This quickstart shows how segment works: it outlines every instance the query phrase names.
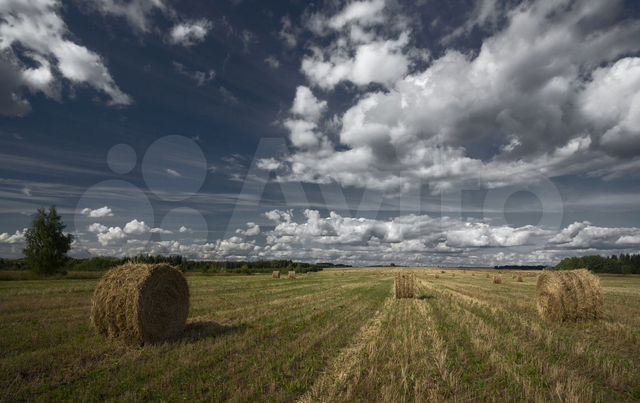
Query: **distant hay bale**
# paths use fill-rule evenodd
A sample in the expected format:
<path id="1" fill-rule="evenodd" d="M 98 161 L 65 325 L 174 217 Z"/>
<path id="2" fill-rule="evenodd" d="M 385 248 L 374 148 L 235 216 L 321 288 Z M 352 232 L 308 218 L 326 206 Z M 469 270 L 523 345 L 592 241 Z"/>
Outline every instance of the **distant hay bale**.
<path id="1" fill-rule="evenodd" d="M 539 275 L 536 288 L 537 294 L 537 306 L 538 312 L 543 319 L 554 321 L 573 321 L 585 319 L 597 319 L 602 316 L 603 308 L 603 294 L 599 278 L 586 269 L 568 271 L 545 271 Z"/>
<path id="2" fill-rule="evenodd" d="M 519 275 L 517 278 L 517 282 L 523 282 L 523 278 L 522 275 Z"/>
<path id="3" fill-rule="evenodd" d="M 119 339 L 132 344 L 141 344 L 157 342 L 175 337 L 184 329 L 189 310 L 189 288 L 184 275 L 177 269 L 167 264 L 144 264 L 126 263 L 107 272 L 96 287 L 92 300 L 91 323 L 98 333 L 109 338 Z"/>
<path id="4" fill-rule="evenodd" d="M 447 273 L 443 270 L 441 270 L 441 273 L 443 274 Z"/>
<path id="5" fill-rule="evenodd" d="M 440 278 L 439 274 L 435 274 L 435 278 L 438 279 Z"/>
<path id="6" fill-rule="evenodd" d="M 485 277 L 487 278 L 491 278 L 490 277 L 489 273 L 486 273 Z"/>
<path id="7" fill-rule="evenodd" d="M 288 274 L 288 278 L 291 279 L 296 279 L 296 272 L 294 271 L 289 271 Z"/>
<path id="8" fill-rule="evenodd" d="M 273 271 L 272 274 L 272 278 L 280 278 L 280 271 Z"/>
<path id="9" fill-rule="evenodd" d="M 405 298 L 413 298 L 415 293 L 415 273 L 408 273 L 398 272 L 395 276 L 395 295 L 396 299 Z"/>
<path id="10" fill-rule="evenodd" d="M 493 283 L 496 284 L 502 284 L 502 278 L 499 276 L 494 276 L 493 279 Z"/>

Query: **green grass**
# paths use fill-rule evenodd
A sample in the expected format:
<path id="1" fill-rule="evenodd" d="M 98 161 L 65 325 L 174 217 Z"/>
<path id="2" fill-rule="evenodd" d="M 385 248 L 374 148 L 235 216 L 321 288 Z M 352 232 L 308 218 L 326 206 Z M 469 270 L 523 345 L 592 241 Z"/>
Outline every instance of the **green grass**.
<path id="1" fill-rule="evenodd" d="M 393 300 L 393 272 L 389 270 L 331 270 L 299 276 L 297 280 L 273 279 L 268 275 L 238 276 L 187 275 L 191 290 L 191 309 L 187 329 L 178 341 L 135 348 L 101 339 L 88 326 L 91 296 L 97 280 L 92 278 L 0 281 L 0 401 L 368 401 L 640 401 L 640 276 L 603 276 L 606 314 L 604 320 L 569 324 L 552 324 L 541 321 L 535 311 L 535 277 L 525 277 L 522 284 L 504 273 L 503 284 L 494 284 L 479 271 L 434 276 L 435 271 L 418 271 L 419 288 L 416 299 Z"/>

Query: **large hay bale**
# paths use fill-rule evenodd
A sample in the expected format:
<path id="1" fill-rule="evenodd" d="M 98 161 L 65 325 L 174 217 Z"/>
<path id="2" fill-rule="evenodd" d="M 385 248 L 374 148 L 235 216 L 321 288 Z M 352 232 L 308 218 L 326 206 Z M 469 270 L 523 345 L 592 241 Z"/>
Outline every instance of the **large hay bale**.
<path id="1" fill-rule="evenodd" d="M 291 279 L 296 279 L 296 272 L 294 271 L 289 271 L 288 274 L 288 278 Z"/>
<path id="2" fill-rule="evenodd" d="M 494 276 L 493 279 L 493 283 L 496 284 L 502 284 L 502 278 L 499 276 Z"/>
<path id="3" fill-rule="evenodd" d="M 415 293 L 415 273 L 408 273 L 398 272 L 395 276 L 395 295 L 396 299 L 405 298 L 413 298 Z"/>
<path id="4" fill-rule="evenodd" d="M 603 295 L 599 278 L 586 269 L 568 271 L 544 271 L 538 278 L 536 289 L 537 293 L 537 308 L 541 318 L 553 321 L 572 321 L 584 319 L 596 319 L 602 317 L 603 307 Z"/>
<path id="5" fill-rule="evenodd" d="M 272 278 L 280 278 L 280 271 L 273 271 L 272 274 Z"/>
<path id="6" fill-rule="evenodd" d="M 435 274 L 435 278 L 438 279 L 440 278 L 439 274 Z"/>
<path id="7" fill-rule="evenodd" d="M 520 274 L 517 278 L 517 282 L 523 282 L 523 276 L 521 275 Z"/>
<path id="8" fill-rule="evenodd" d="M 141 344 L 157 342 L 175 337 L 184 329 L 189 309 L 189 289 L 184 275 L 177 269 L 167 264 L 140 264 L 128 263 L 113 269 L 106 273 L 97 286 L 92 299 L 91 322 L 99 334 L 134 344 Z"/>

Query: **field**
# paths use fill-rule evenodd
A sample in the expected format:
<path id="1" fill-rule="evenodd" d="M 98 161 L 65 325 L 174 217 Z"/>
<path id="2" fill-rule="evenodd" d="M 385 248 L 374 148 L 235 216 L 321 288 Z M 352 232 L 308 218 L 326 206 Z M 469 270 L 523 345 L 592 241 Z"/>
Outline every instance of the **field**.
<path id="1" fill-rule="evenodd" d="M 330 270 L 302 275 L 295 280 L 272 279 L 270 275 L 228 276 L 189 275 L 191 310 L 187 329 L 177 341 L 135 348 L 104 340 L 93 333 L 88 320 L 92 293 L 97 280 L 80 276 L 75 279 L 0 281 L 0 401 L 236 401 L 330 401 L 334 402 L 377 401 L 393 402 L 408 401 L 543 401 L 547 402 L 640 401 L 640 276 L 601 276 L 605 294 L 605 319 L 598 321 L 558 324 L 541 321 L 535 311 L 535 273 L 524 273 L 524 282 L 517 282 L 509 272 L 502 275 L 503 284 L 494 284 L 484 271 L 438 270 L 417 270 L 418 290 L 417 298 L 397 300 L 393 297 L 393 270 Z"/>

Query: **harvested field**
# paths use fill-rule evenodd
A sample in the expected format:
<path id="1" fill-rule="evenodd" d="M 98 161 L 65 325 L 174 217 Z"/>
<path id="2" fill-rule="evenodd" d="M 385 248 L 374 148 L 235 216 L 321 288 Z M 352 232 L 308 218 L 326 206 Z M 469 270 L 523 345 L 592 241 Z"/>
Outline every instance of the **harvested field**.
<path id="1" fill-rule="evenodd" d="M 573 322 L 551 322 L 538 317 L 535 282 L 531 273 L 520 273 L 526 282 L 506 281 L 498 287 L 481 275 L 434 276 L 439 270 L 416 270 L 416 298 L 394 299 L 395 270 L 352 269 L 299 275 L 296 281 L 271 281 L 271 275 L 235 276 L 187 275 L 191 297 L 190 314 L 185 331 L 174 341 L 133 348 L 104 339 L 93 331 L 88 320 L 97 279 L 0 281 L 0 401 L 232 401 L 333 401 L 337 402 L 522 401 L 548 402 L 573 401 L 640 401 L 640 276 L 601 276 L 604 301 L 602 319 Z"/>

